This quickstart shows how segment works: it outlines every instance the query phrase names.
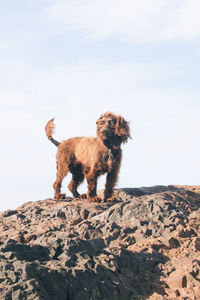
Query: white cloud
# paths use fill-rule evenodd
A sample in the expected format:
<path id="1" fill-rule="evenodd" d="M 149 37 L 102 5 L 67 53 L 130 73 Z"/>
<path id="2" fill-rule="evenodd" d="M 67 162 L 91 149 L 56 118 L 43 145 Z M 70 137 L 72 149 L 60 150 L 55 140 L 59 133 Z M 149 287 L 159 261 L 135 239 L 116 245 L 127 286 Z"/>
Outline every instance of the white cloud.
<path id="1" fill-rule="evenodd" d="M 63 26 L 64 25 L 65 30 L 80 30 L 87 39 L 96 40 L 102 40 L 112 37 L 133 43 L 155 42 L 179 39 L 186 41 L 193 39 L 198 38 L 200 34 L 200 20 L 198 12 L 200 11 L 200 2 L 196 0 L 114 0 L 59 0 L 49 7 L 47 11 L 48 15 Z"/>

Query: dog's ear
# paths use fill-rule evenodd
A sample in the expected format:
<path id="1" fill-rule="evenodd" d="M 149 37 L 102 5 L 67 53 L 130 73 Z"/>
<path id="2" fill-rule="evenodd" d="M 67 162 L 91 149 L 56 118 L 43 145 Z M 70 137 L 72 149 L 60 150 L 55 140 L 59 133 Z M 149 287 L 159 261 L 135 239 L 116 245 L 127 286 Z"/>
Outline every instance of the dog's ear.
<path id="1" fill-rule="evenodd" d="M 131 138 L 129 124 L 130 123 L 126 121 L 122 116 L 118 116 L 116 121 L 115 130 L 115 134 L 121 137 L 122 139 L 122 143 L 126 143 L 129 137 L 130 138 Z"/>

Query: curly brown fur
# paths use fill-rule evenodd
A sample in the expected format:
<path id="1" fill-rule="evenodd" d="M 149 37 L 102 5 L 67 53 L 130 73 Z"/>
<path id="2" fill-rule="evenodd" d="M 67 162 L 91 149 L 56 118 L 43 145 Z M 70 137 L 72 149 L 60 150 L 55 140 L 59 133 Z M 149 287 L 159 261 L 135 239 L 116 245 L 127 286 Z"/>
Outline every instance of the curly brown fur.
<path id="1" fill-rule="evenodd" d="M 55 191 L 55 199 L 64 198 L 65 194 L 60 194 L 61 184 L 63 179 L 70 171 L 72 174 L 72 179 L 68 186 L 69 189 L 75 198 L 80 196 L 76 188 L 83 182 L 84 178 L 86 178 L 88 185 L 87 200 L 96 202 L 101 201 L 101 198 L 97 196 L 96 192 L 97 186 L 97 178 L 101 175 L 107 173 L 105 188 L 103 198 L 104 201 L 113 201 L 114 199 L 113 195 L 114 187 L 117 181 L 121 162 L 122 155 L 121 144 L 127 142 L 128 138 L 131 138 L 128 122 L 120 115 L 115 115 L 110 112 L 108 112 L 100 116 L 101 117 L 96 121 L 97 127 L 97 137 L 77 137 L 71 138 L 60 143 L 52 138 L 54 127 L 53 118 L 48 122 L 45 129 L 48 139 L 58 147 L 57 156 L 57 175 L 56 180 L 53 186 Z"/>

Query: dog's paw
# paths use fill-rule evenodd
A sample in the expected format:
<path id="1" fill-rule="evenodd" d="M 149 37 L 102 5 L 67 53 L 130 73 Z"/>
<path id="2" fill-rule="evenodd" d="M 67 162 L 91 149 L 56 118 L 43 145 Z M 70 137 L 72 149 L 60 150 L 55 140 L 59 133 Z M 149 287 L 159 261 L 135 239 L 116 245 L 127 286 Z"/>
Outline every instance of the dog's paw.
<path id="1" fill-rule="evenodd" d="M 110 196 L 112 197 L 106 198 L 105 197 L 104 202 L 113 203 L 117 201 L 116 197 L 114 196 Z"/>
<path id="2" fill-rule="evenodd" d="M 82 194 L 78 196 L 80 197 L 79 198 L 83 199 L 87 199 L 87 194 Z"/>
<path id="3" fill-rule="evenodd" d="M 55 195 L 54 199 L 57 200 L 67 199 L 66 198 L 66 194 L 64 193 L 60 193 L 56 195 Z"/>
<path id="4" fill-rule="evenodd" d="M 102 201 L 102 198 L 98 196 L 95 196 L 87 198 L 88 201 L 91 202 L 98 202 L 98 203 Z"/>

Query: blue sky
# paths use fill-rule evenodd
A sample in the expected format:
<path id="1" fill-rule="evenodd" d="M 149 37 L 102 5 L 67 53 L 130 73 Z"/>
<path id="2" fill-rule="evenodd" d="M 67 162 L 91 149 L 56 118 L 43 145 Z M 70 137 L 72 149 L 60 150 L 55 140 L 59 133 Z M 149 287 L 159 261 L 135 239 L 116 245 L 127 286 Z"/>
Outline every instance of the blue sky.
<path id="1" fill-rule="evenodd" d="M 196 0 L 100 0 L 55 0 L 13 1 L 9 0 L 0 2 L 0 82 L 1 166 L 0 183 L 2 200 L 0 206 L 0 210 L 16 207 L 24 202 L 44 199 L 53 196 L 52 184 L 55 179 L 56 165 L 55 161 L 56 149 L 45 137 L 44 126 L 51 117 L 55 116 L 56 127 L 55 138 L 59 140 L 81 135 L 86 136 L 95 135 L 95 121 L 101 113 L 109 110 L 122 115 L 130 122 L 133 139 L 122 148 L 124 152 L 118 187 L 129 187 L 176 184 L 199 184 L 200 112 L 199 62 L 200 58 L 200 21 L 199 17 L 200 3 Z M 66 188 L 70 175 L 63 184 L 63 191 L 70 195 Z M 100 178 L 99 189 L 103 188 L 105 178 Z M 83 192 L 87 188 L 85 183 L 79 189 Z"/>

